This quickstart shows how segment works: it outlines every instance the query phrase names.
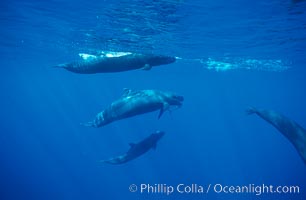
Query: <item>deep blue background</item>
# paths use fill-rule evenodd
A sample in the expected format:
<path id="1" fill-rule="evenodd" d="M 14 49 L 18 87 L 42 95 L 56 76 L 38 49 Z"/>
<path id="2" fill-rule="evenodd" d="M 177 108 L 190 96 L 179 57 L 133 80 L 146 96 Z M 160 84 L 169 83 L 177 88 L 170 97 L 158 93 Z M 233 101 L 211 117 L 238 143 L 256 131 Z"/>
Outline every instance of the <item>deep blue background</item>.
<path id="1" fill-rule="evenodd" d="M 262 108 L 277 110 L 306 127 L 305 87 L 306 35 L 306 4 L 302 1 L 279 0 L 265 1 L 222 0 L 212 1 L 113 1 L 78 1 L 51 1 L 9 0 L 0 2 L 0 52 L 1 56 L 0 67 L 0 199 L 200 199 L 305 199 L 306 179 L 305 165 L 292 145 L 272 126 L 256 116 L 246 116 L 244 110 L 250 105 Z M 185 96 L 183 107 L 157 120 L 157 112 L 120 121 L 98 129 L 79 126 L 80 122 L 86 122 L 110 103 L 121 96 L 123 88 L 169 90 Z M 154 68 L 150 71 L 134 71 L 112 74 L 81 75 L 50 67 L 59 63 L 72 61 L 81 52 L 91 52 L 97 50 L 128 51 L 179 56 L 184 59 L 173 64 Z M 253 194 L 243 194 L 173 195 L 169 197 L 165 195 L 130 193 L 128 188 L 131 183 L 158 183 L 172 185 L 179 183 L 195 183 L 203 185 L 219 183 L 230 185 L 264 184 L 281 185 L 300 185 L 301 195 L 285 195 L 269 194 L 258 197 Z M 157 149 L 129 163 L 119 166 L 100 164 L 99 160 L 122 154 L 129 148 L 128 143 L 139 141 L 157 129 L 166 131 L 166 135 L 159 143 Z M 209 70 L 196 59 L 208 59 L 227 60 L 238 63 L 248 59 L 255 59 L 263 63 L 250 70 L 236 69 L 220 72 Z M 280 60 L 291 69 L 278 72 L 260 69 L 268 60 Z"/>

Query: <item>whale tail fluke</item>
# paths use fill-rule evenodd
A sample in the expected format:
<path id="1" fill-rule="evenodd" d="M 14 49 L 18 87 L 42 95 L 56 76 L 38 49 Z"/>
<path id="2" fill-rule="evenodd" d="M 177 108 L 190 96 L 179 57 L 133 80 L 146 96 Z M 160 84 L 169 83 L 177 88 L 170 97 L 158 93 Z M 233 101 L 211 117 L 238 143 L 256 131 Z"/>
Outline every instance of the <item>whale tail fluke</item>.
<path id="1" fill-rule="evenodd" d="M 98 163 L 103 163 L 101 164 L 108 163 L 108 161 L 106 160 L 99 160 Z"/>
<path id="2" fill-rule="evenodd" d="M 116 160 L 112 159 L 108 159 L 110 160 L 99 160 L 98 162 L 102 164 L 108 164 L 115 165 L 122 164 L 120 162 L 116 162 Z"/>
<path id="3" fill-rule="evenodd" d="M 59 65 L 52 66 L 52 68 L 67 68 L 67 64 L 57 64 Z"/>
<path id="4" fill-rule="evenodd" d="M 97 163 L 102 164 L 114 164 L 112 163 L 108 160 L 97 160 Z"/>
<path id="5" fill-rule="evenodd" d="M 247 108 L 245 112 L 246 112 L 247 115 L 251 115 L 252 114 L 257 113 L 257 109 L 255 107 L 251 107 L 251 106 Z"/>
<path id="6" fill-rule="evenodd" d="M 88 127 L 96 127 L 94 122 L 87 122 L 83 123 L 80 123 L 80 125 Z"/>

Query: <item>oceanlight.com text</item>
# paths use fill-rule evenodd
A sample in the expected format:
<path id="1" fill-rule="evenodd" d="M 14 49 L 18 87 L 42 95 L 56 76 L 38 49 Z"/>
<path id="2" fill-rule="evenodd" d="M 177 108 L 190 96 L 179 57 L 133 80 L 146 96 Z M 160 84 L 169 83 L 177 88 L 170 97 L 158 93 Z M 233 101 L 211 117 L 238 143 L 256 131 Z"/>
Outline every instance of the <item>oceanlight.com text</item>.
<path id="1" fill-rule="evenodd" d="M 206 194 L 210 193 L 223 194 L 252 194 L 258 196 L 264 194 L 300 194 L 300 187 L 291 185 L 290 186 L 284 185 L 273 186 L 275 185 L 262 184 L 256 185 L 257 184 L 237 185 L 232 185 L 218 184 L 220 183 L 214 184 L 209 184 L 205 185 L 201 184 L 184 184 L 182 183 L 174 185 L 166 184 L 152 184 L 142 183 L 137 185 L 132 183 L 129 187 L 130 192 L 136 193 L 137 192 L 141 194 L 159 194 L 170 195 L 175 193 L 182 194 Z"/>

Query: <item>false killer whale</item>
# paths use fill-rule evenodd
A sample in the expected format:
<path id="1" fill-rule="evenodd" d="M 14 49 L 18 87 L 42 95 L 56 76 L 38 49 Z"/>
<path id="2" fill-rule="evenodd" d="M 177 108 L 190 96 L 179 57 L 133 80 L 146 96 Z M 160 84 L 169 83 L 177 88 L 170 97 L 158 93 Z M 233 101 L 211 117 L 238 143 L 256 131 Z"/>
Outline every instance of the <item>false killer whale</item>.
<path id="1" fill-rule="evenodd" d="M 306 165 L 306 133 L 305 129 L 295 122 L 277 112 L 271 110 L 259 109 L 258 109 L 251 107 L 246 110 L 247 114 L 256 114 L 271 124 L 277 129 L 291 142 L 298 152 L 300 156 L 303 160 Z"/>
<path id="2" fill-rule="evenodd" d="M 157 90 L 135 90 L 125 89 L 122 97 L 117 100 L 113 102 L 105 109 L 101 112 L 97 114 L 94 120 L 86 123 L 81 124 L 85 126 L 99 127 L 103 126 L 115 121 L 154 111 L 160 110 L 158 118 L 160 118 L 164 112 L 170 109 L 170 106 L 181 107 L 184 97 L 170 92 L 165 92 Z"/>
<path id="3" fill-rule="evenodd" d="M 155 131 L 157 132 L 153 133 L 149 136 L 138 143 L 130 143 L 130 149 L 124 154 L 117 157 L 112 158 L 105 160 L 101 160 L 102 163 L 117 164 L 122 164 L 130 161 L 144 154 L 150 150 L 151 149 L 156 149 L 157 142 L 164 136 L 165 132 L 159 131 Z"/>
<path id="4" fill-rule="evenodd" d="M 143 54 L 127 52 L 100 52 L 99 54 L 95 55 L 81 53 L 78 55 L 82 58 L 79 60 L 74 62 L 56 65 L 55 68 L 63 68 L 69 71 L 82 74 L 106 73 L 119 72 L 138 69 L 149 70 L 154 66 L 163 65 L 172 63 L 176 61 L 176 57 L 148 54 Z"/>

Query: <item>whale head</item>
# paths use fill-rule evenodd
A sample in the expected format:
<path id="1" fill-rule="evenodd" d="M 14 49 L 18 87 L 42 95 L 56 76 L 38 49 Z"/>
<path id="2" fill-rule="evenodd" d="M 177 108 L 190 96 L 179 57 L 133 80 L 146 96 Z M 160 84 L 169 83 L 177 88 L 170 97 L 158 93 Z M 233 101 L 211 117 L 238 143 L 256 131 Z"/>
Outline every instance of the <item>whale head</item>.
<path id="1" fill-rule="evenodd" d="M 180 95 L 174 94 L 176 93 L 171 93 L 167 92 L 169 93 L 164 93 L 164 99 L 169 105 L 182 106 L 182 102 L 184 101 L 184 97 Z"/>
<path id="2" fill-rule="evenodd" d="M 150 64 L 152 66 L 156 66 L 161 65 L 170 64 L 176 61 L 176 58 L 171 56 L 154 55 L 153 55 L 149 56 L 148 57 L 148 64 Z"/>
<path id="3" fill-rule="evenodd" d="M 152 136 L 158 140 L 162 138 L 165 134 L 165 132 L 161 131 L 157 130 L 159 131 L 155 131 L 157 132 L 151 134 L 151 136 Z"/>
<path id="4" fill-rule="evenodd" d="M 150 137 L 149 137 L 152 142 L 152 145 L 155 150 L 156 146 L 156 145 L 159 140 L 165 135 L 165 132 L 157 130 L 156 132 L 151 134 Z"/>

